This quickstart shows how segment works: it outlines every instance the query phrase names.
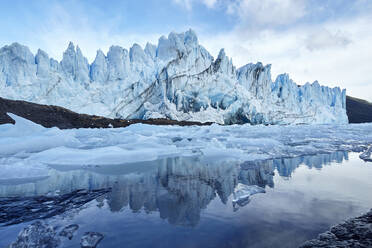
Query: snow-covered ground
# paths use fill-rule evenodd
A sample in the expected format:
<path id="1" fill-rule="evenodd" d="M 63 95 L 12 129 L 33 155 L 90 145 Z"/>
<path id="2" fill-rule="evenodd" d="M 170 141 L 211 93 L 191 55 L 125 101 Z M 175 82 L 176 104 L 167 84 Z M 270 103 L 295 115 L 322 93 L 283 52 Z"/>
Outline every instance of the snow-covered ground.
<path id="1" fill-rule="evenodd" d="M 372 141 L 372 124 L 324 125 L 255 126 L 245 125 L 219 126 L 221 125 L 183 127 L 177 126 L 155 126 L 140 124 L 132 125 L 126 128 L 108 129 L 77 129 L 61 130 L 57 128 L 45 128 L 17 116 L 10 114 L 16 121 L 15 125 L 10 124 L 0 125 L 0 180 L 32 178 L 46 176 L 48 165 L 55 166 L 83 167 L 88 166 L 123 165 L 135 162 L 150 161 L 166 157 L 191 156 L 196 155 L 211 160 L 249 161 L 283 157 L 292 157 L 311 154 L 326 153 L 341 150 L 352 150 L 363 151 Z"/>

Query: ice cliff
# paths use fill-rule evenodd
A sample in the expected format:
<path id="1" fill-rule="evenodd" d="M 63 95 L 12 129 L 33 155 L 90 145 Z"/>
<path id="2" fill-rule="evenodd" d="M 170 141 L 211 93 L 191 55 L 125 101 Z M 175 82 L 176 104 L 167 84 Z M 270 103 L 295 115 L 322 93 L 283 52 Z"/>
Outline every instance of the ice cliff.
<path id="1" fill-rule="evenodd" d="M 345 90 L 320 86 L 318 82 L 299 86 L 291 80 L 287 74 L 279 75 L 273 83 L 271 76 L 271 66 L 259 63 L 246 65 L 238 69 L 234 67 L 231 59 L 227 57 L 223 48 L 216 59 L 200 44 L 195 33 L 191 30 L 184 33 L 170 33 L 168 37 L 162 36 L 156 46 L 148 43 L 144 49 L 136 43 L 128 50 L 118 46 L 111 46 L 107 54 L 99 50 L 94 61 L 90 65 L 78 46 L 70 43 L 60 62 L 50 58 L 42 49 L 34 56 L 28 48 L 17 43 L 0 48 L 0 97 L 25 100 L 39 103 L 63 106 L 77 112 L 117 118 L 138 118 L 142 119 L 163 118 L 204 122 L 209 121 L 228 124 L 236 123 L 269 124 L 314 123 L 348 123 L 345 106 L 346 96 Z"/>

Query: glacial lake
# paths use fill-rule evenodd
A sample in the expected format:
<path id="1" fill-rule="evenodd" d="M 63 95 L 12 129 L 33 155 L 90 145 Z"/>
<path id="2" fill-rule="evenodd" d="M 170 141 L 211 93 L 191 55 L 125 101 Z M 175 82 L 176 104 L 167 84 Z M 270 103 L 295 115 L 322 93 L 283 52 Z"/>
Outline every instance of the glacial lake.
<path id="1" fill-rule="evenodd" d="M 0 180 L 0 247 L 7 247 L 10 243 L 15 242 L 20 231 L 38 220 L 45 224 L 54 228 L 60 247 L 80 247 L 81 236 L 86 232 L 98 232 L 105 236 L 96 247 L 279 247 L 296 247 L 348 218 L 357 216 L 369 210 L 372 206 L 372 164 L 361 161 L 358 153 L 336 152 L 293 158 L 285 158 L 255 162 L 209 161 L 199 157 L 175 157 L 149 162 L 110 166 L 68 167 L 50 167 L 48 176 L 30 179 L 26 181 L 8 180 Z M 62 229 L 73 224 L 77 229 L 69 239 L 59 235 Z"/>

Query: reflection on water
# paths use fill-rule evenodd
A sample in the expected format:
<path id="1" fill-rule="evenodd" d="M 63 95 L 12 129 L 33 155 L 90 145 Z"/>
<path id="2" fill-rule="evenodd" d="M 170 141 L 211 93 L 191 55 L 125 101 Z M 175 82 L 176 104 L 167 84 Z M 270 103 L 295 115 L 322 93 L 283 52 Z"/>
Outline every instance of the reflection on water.
<path id="1" fill-rule="evenodd" d="M 302 164 L 306 165 L 309 168 L 314 168 L 321 169 L 325 165 L 329 164 L 332 162 L 341 163 L 345 160 L 348 160 L 348 152 L 339 151 L 334 153 L 305 156 L 293 158 L 285 158 L 277 159 L 273 160 L 274 166 L 278 171 L 280 176 L 285 177 L 290 177 L 293 171 L 297 168 Z"/>
<path id="2" fill-rule="evenodd" d="M 300 157 L 238 163 L 205 161 L 198 157 L 186 157 L 168 158 L 140 164 L 124 165 L 128 168 L 90 168 L 90 171 L 78 170 L 60 171 L 56 169 L 51 169 L 49 178 L 31 183 L 14 185 L 4 184 L 0 185 L 0 197 L 45 195 L 53 193 L 64 194 L 81 189 L 95 190 L 94 189 L 112 188 L 104 199 L 99 199 L 102 203 L 105 199 L 112 212 L 118 212 L 127 206 L 134 212 L 142 209 L 146 212 L 159 211 L 161 219 L 166 219 L 172 224 L 196 226 L 200 219 L 200 211 L 206 208 L 212 200 L 218 197 L 223 204 L 227 203 L 229 196 L 233 194 L 236 187 L 239 183 L 246 185 L 256 185 L 263 188 L 268 187 L 274 187 L 273 177 L 275 168 L 281 177 L 290 177 L 293 171 L 301 164 L 319 169 L 333 161 L 339 163 L 348 158 L 346 152 L 338 152 L 334 153 Z M 246 194 L 248 199 L 250 194 L 249 190 Z"/>
<path id="3" fill-rule="evenodd" d="M 77 190 L 84 189 L 89 190 L 106 189 L 110 188 L 109 192 L 95 199 L 95 204 L 71 211 L 71 205 L 65 210 L 71 212 L 69 218 L 78 222 L 79 218 L 87 222 L 89 218 L 87 211 L 118 214 L 127 219 L 137 215 L 143 218 L 148 218 L 157 223 L 153 218 L 155 212 L 161 220 L 165 220 L 172 225 L 158 223 L 159 228 L 169 229 L 173 226 L 200 228 L 204 228 L 205 224 L 198 227 L 203 217 L 203 211 L 208 212 L 214 221 L 227 222 L 232 228 L 243 220 L 229 219 L 230 213 L 239 210 L 235 215 L 245 216 L 247 212 L 241 212 L 240 207 L 246 209 L 245 205 L 250 205 L 257 199 L 257 204 L 261 204 L 268 209 L 268 214 L 272 210 L 273 200 L 288 189 L 279 187 L 275 196 L 275 187 L 282 185 L 286 181 L 290 181 L 297 168 L 307 167 L 307 171 L 312 168 L 319 169 L 332 162 L 341 163 L 349 157 L 345 151 L 330 154 L 323 154 L 293 158 L 286 158 L 254 162 L 247 162 L 241 163 L 222 161 L 207 161 L 200 157 L 189 157 L 167 158 L 152 162 L 118 166 L 92 167 L 83 169 L 63 168 L 51 168 L 48 177 L 22 184 L 17 184 L 6 182 L 0 182 L 0 197 L 13 197 L 27 206 L 22 197 L 29 201 L 48 194 L 50 198 L 70 195 Z M 13 235 L 13 241 L 22 224 L 17 228 L 10 230 L 3 226 L 0 232 L 5 230 Z M 141 221 L 136 224 L 132 224 L 131 228 L 147 229 Z M 226 244 L 242 245 L 246 247 L 246 243 L 235 240 Z M 138 240 L 133 243 L 133 247 L 139 247 L 145 244 Z M 266 192 L 261 198 L 256 196 L 251 200 L 253 194 Z M 238 233 L 233 237 L 226 237 L 226 239 L 237 239 L 241 238 Z M 170 241 L 163 245 L 171 247 L 175 244 Z M 63 211 L 56 214 L 47 216 L 57 218 Z M 112 235 L 116 241 L 120 237 L 118 233 Z M 112 215 L 104 217 L 108 223 Z M 196 237 L 194 247 L 200 242 Z M 274 204 L 281 205 L 279 198 Z M 213 229 L 213 225 L 209 224 L 208 230 Z M 232 203 L 240 202 L 239 207 Z M 225 211 L 223 206 L 229 206 Z M 93 222 L 90 226 L 99 224 Z M 117 229 L 109 231 L 115 233 Z M 265 245 L 260 245 L 256 247 L 265 247 Z M 107 247 L 112 243 L 106 243 Z"/>

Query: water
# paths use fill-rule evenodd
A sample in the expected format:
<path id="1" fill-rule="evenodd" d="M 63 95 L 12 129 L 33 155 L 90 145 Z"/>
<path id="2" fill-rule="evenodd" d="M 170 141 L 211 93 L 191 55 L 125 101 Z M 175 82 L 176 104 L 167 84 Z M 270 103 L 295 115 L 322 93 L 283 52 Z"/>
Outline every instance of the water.
<path id="1" fill-rule="evenodd" d="M 367 211 L 372 207 L 372 163 L 366 163 L 359 159 L 356 153 L 337 152 L 330 154 L 322 154 L 311 156 L 242 163 L 223 161 L 207 161 L 200 157 L 178 158 L 168 158 L 152 162 L 114 166 L 78 168 L 74 167 L 50 168 L 49 176 L 45 178 L 36 178 L 29 182 L 0 181 L 0 198 L 11 201 L 23 211 L 23 221 L 9 215 L 0 222 L 0 247 L 4 247 L 16 240 L 19 232 L 44 213 L 49 216 L 43 220 L 60 232 L 64 226 L 76 223 L 79 227 L 71 240 L 57 236 L 61 241 L 61 247 L 80 247 L 80 239 L 85 232 L 92 231 L 103 234 L 104 238 L 97 247 L 269 247 L 295 247 L 325 231 L 331 226 Z M 239 187 L 251 190 L 258 187 L 264 188 L 266 192 L 254 194 L 236 202 Z M 112 188 L 109 192 L 84 192 L 79 201 L 75 199 L 79 193 L 75 190 L 82 189 L 94 190 Z M 57 203 L 49 200 L 62 195 L 65 201 Z M 50 199 L 41 204 L 43 195 L 49 195 Z M 38 202 L 43 207 L 34 206 Z M 54 212 L 49 210 L 59 208 Z"/>

